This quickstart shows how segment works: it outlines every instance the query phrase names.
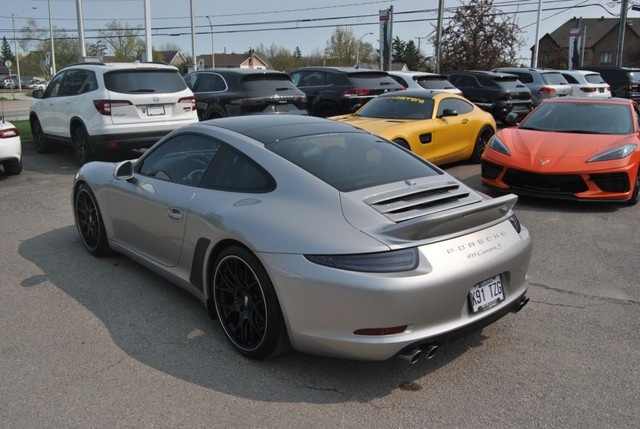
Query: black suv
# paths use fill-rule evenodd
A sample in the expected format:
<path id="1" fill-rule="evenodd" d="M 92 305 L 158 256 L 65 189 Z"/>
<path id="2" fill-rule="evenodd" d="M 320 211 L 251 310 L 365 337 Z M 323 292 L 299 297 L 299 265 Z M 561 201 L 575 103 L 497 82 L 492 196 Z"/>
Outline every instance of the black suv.
<path id="1" fill-rule="evenodd" d="M 451 83 L 462 91 L 464 96 L 482 109 L 491 113 L 495 119 L 504 122 L 508 122 L 507 115 L 512 112 L 517 115 L 518 120 L 526 116 L 533 107 L 530 90 L 518 80 L 517 76 L 510 74 L 485 71 L 453 71 L 443 74 Z"/>
<path id="2" fill-rule="evenodd" d="M 309 102 L 309 111 L 313 116 L 328 117 L 343 114 L 352 113 L 357 107 L 362 105 L 377 95 L 391 91 L 404 90 L 403 86 L 398 83 L 385 72 L 351 67 L 302 67 L 291 73 L 291 78 L 295 85 L 306 94 Z"/>
<path id="3" fill-rule="evenodd" d="M 307 115 L 307 100 L 305 94 L 296 87 L 286 73 L 270 70 L 233 68 L 235 69 L 212 69 L 193 72 L 184 76 L 187 85 L 193 92 L 196 98 L 198 117 L 202 120 L 224 117 L 254 114 L 296 114 Z"/>
<path id="4" fill-rule="evenodd" d="M 612 96 L 632 99 L 640 102 L 640 68 L 630 67 L 596 66 L 587 66 L 579 69 L 598 72 L 606 82 L 610 85 Z"/>

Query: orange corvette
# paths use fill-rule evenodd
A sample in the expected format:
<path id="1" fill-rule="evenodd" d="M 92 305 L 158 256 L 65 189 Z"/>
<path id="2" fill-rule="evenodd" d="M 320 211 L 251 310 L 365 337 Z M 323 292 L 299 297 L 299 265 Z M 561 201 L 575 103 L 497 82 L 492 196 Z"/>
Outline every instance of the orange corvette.
<path id="1" fill-rule="evenodd" d="M 630 99 L 614 98 L 604 100 L 568 98 L 556 98 L 545 102 L 529 114 L 518 126 L 501 130 L 491 140 L 481 159 L 483 184 L 493 188 L 526 195 L 568 199 L 589 200 L 622 201 L 634 204 L 640 200 L 640 106 Z"/>

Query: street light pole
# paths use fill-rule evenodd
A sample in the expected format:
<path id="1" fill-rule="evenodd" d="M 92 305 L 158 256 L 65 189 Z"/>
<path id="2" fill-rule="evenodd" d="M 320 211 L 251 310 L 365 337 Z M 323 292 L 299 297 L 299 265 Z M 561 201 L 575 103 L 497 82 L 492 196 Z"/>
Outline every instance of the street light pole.
<path id="1" fill-rule="evenodd" d="M 362 39 L 366 36 L 375 34 L 373 32 L 369 32 L 364 34 L 358 39 L 358 42 L 356 48 L 356 67 L 358 67 L 359 61 L 359 56 L 360 46 L 362 42 Z"/>
<path id="2" fill-rule="evenodd" d="M 214 43 L 213 28 L 210 16 L 206 16 L 207 20 L 208 18 L 211 34 L 211 55 L 212 69 L 215 68 L 214 48 Z"/>
<path id="3" fill-rule="evenodd" d="M 51 73 L 50 80 L 56 73 L 56 66 L 55 57 L 54 42 L 52 26 L 51 9 L 51 0 L 48 0 L 48 12 L 50 32 L 50 47 L 51 51 L 50 58 L 52 67 L 51 69 Z"/>

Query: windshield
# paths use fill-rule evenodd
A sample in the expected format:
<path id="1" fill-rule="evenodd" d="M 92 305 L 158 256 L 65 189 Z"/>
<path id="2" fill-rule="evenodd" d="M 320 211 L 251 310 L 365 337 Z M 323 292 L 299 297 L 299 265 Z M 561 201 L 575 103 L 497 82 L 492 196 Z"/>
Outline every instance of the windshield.
<path id="1" fill-rule="evenodd" d="M 546 131 L 591 134 L 631 134 L 633 130 L 631 111 L 628 104 L 600 103 L 561 102 L 551 103 L 547 102 L 542 104 L 534 111 L 520 124 L 519 128 Z"/>
<path id="2" fill-rule="evenodd" d="M 640 84 L 640 71 L 630 71 L 629 73 L 628 71 L 629 80 L 631 83 Z"/>
<path id="3" fill-rule="evenodd" d="M 357 115 L 362 117 L 393 119 L 431 119 L 433 114 L 434 103 L 432 98 L 425 98 L 411 97 L 398 95 L 396 96 L 378 97 L 368 102 L 363 108 L 358 111 Z"/>
<path id="4" fill-rule="evenodd" d="M 430 164 L 388 141 L 368 133 L 359 132 L 334 133 L 303 136 L 286 139 L 267 144 L 265 147 L 317 177 L 340 191 L 345 192 L 401 181 L 443 174 Z"/>

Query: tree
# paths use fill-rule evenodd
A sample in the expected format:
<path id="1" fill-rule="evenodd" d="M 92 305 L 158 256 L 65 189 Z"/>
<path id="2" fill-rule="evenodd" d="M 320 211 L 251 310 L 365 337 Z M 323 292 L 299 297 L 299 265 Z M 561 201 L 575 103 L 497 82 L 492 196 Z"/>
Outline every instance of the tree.
<path id="1" fill-rule="evenodd" d="M 15 63 L 15 57 L 12 51 L 9 43 L 5 37 L 2 38 L 2 43 L 0 52 L 0 56 L 2 57 L 3 62 L 7 60 L 12 61 L 10 62 Z"/>
<path id="2" fill-rule="evenodd" d="M 133 27 L 126 23 L 122 24 L 116 21 L 112 21 L 106 24 L 106 29 L 99 32 L 101 38 L 111 50 L 115 61 L 123 61 L 125 62 L 137 60 L 141 60 L 145 57 L 146 46 L 143 40 L 138 36 L 141 30 L 141 26 Z"/>
<path id="3" fill-rule="evenodd" d="M 293 54 L 294 57 L 299 60 L 302 60 L 302 54 L 299 47 L 297 45 L 296 47 Z"/>
<path id="4" fill-rule="evenodd" d="M 353 34 L 353 30 L 350 28 L 336 27 L 334 30 L 330 39 L 327 43 L 325 49 L 325 54 L 330 65 L 339 65 L 343 66 L 348 65 L 353 65 L 355 62 L 357 40 Z"/>
<path id="5" fill-rule="evenodd" d="M 493 0 L 470 0 L 457 9 L 448 26 L 444 27 L 442 31 L 440 63 L 441 71 L 458 69 L 463 70 L 489 70 L 496 67 L 513 65 L 517 63 L 517 49 L 524 43 L 518 36 L 522 32 L 513 19 L 493 6 Z M 431 40 L 435 43 L 435 37 Z"/>
<path id="6" fill-rule="evenodd" d="M 392 63 L 405 63 L 405 56 L 406 42 L 402 41 L 397 35 L 392 41 Z"/>
<path id="7" fill-rule="evenodd" d="M 39 28 L 36 19 L 29 19 L 27 25 L 22 28 L 23 38 L 21 45 L 24 52 L 31 52 L 20 61 L 22 74 L 27 75 L 43 75 L 47 79 L 51 78 L 48 67 L 45 67 L 45 60 L 46 56 L 50 51 L 50 38 L 48 29 Z M 68 38 L 67 34 L 54 27 L 53 32 L 55 52 L 56 71 L 67 65 L 79 61 L 79 42 L 77 38 Z"/>

